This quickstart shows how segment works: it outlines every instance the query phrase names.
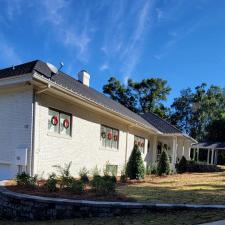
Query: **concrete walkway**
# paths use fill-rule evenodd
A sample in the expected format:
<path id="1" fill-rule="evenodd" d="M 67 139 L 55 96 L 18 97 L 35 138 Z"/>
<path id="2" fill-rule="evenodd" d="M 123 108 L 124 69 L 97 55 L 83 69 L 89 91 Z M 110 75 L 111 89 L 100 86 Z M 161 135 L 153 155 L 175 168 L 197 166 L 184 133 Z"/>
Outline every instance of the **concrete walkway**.
<path id="1" fill-rule="evenodd" d="M 209 223 L 199 224 L 202 225 L 225 225 L 225 220 L 222 220 L 218 221 Z"/>

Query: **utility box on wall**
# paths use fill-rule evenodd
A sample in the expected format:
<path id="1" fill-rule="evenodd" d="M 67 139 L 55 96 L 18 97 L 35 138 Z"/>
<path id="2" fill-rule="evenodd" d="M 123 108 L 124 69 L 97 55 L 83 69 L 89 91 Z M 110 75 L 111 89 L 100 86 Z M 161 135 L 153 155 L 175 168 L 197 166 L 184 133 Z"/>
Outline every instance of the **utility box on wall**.
<path id="1" fill-rule="evenodd" d="M 17 148 L 16 150 L 15 161 L 17 166 L 27 166 L 27 164 L 28 158 L 27 160 L 28 154 L 28 149 L 26 148 Z"/>

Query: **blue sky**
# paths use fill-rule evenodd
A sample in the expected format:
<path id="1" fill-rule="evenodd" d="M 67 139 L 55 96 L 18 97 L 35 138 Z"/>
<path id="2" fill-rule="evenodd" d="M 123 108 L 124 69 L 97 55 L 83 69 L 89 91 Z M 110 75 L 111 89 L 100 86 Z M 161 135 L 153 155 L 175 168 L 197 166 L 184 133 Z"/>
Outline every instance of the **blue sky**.
<path id="1" fill-rule="evenodd" d="M 193 87 L 203 82 L 225 86 L 225 0 L 219 0 L 115 0 L 0 0 L 1 5 L 0 12 L 0 68 L 36 59 L 41 59 L 57 66 L 62 60 L 65 64 L 63 71 L 75 76 L 82 69 L 88 70 L 91 75 L 91 86 L 100 91 L 110 76 L 115 76 L 125 83 L 128 78 L 139 80 L 150 77 L 159 77 L 167 80 L 172 89 L 167 105 L 169 105 L 174 97 L 179 95 L 180 90 L 187 87 Z"/>

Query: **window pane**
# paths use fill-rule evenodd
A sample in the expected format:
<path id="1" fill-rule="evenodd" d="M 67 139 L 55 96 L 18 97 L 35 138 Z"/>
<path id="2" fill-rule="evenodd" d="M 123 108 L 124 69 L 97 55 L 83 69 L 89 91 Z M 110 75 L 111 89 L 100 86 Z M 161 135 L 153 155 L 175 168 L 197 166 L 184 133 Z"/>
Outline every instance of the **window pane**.
<path id="1" fill-rule="evenodd" d="M 112 146 L 112 129 L 107 127 L 106 128 L 106 147 L 107 147 L 111 148 Z"/>
<path id="2" fill-rule="evenodd" d="M 60 113 L 60 134 L 66 135 L 70 136 L 71 134 L 71 116 L 63 113 Z"/>
<path id="3" fill-rule="evenodd" d="M 137 136 L 134 136 L 134 145 L 138 145 L 139 150 L 143 153 L 144 153 L 145 141 L 145 139 Z"/>
<path id="4" fill-rule="evenodd" d="M 112 147 L 118 149 L 119 138 L 119 134 L 118 130 L 113 130 L 113 136 L 112 143 Z"/>
<path id="5" fill-rule="evenodd" d="M 52 132 L 59 133 L 59 113 L 51 109 L 49 109 L 48 122 L 48 130 Z"/>
<path id="6" fill-rule="evenodd" d="M 105 126 L 101 126 L 101 134 L 102 146 L 105 147 L 106 147 L 106 138 L 107 140 L 106 127 Z"/>

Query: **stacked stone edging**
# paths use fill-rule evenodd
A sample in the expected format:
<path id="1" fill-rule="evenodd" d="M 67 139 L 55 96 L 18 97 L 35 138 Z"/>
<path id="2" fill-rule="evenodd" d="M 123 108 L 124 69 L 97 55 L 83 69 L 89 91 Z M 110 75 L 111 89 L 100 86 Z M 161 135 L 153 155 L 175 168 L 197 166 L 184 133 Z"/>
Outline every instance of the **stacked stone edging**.
<path id="1" fill-rule="evenodd" d="M 187 209 L 225 209 L 225 205 L 204 205 L 182 204 L 157 204 L 134 202 L 118 202 L 96 201 L 78 200 L 74 200 L 58 198 L 43 197 L 39 196 L 35 196 L 12 192 L 3 187 L 0 187 L 0 217 L 7 219 L 22 220 L 38 220 L 61 219 L 67 219 L 83 217 L 105 217 L 137 214 L 146 213 L 168 209 L 180 210 Z"/>

